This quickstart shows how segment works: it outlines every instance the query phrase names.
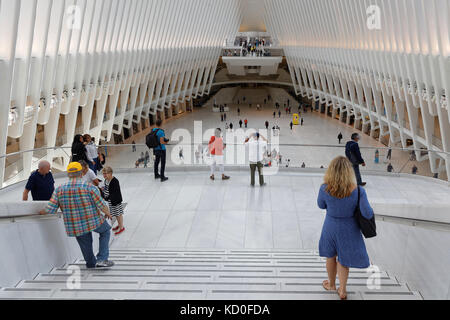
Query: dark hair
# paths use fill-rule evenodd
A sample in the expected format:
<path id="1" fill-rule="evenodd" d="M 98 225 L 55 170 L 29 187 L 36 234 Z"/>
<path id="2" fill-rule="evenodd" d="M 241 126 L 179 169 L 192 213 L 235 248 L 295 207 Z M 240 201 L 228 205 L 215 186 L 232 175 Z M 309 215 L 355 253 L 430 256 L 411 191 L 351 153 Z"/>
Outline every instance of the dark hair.
<path id="1" fill-rule="evenodd" d="M 83 160 L 79 160 L 81 161 L 78 161 L 81 165 L 83 168 L 89 167 L 88 163 L 85 161 Z"/>
<path id="2" fill-rule="evenodd" d="M 156 122 L 156 126 L 159 127 L 162 125 L 162 120 L 161 119 L 157 119 Z"/>
<path id="3" fill-rule="evenodd" d="M 353 133 L 351 137 L 352 140 L 354 140 L 358 138 L 359 136 L 359 134 L 357 133 Z"/>
<path id="4" fill-rule="evenodd" d="M 74 139 L 73 144 L 78 143 L 80 143 L 80 138 L 84 137 L 80 134 L 76 134 L 78 135 L 75 135 Z"/>
<path id="5" fill-rule="evenodd" d="M 256 134 L 257 139 L 259 139 L 260 135 L 260 133 L 258 131 Z"/>

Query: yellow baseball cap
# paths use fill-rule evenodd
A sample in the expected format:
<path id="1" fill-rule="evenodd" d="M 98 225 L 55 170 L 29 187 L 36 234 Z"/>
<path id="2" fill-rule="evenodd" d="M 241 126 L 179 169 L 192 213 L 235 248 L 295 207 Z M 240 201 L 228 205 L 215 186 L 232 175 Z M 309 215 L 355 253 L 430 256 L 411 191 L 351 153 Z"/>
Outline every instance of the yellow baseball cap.
<path id="1" fill-rule="evenodd" d="M 67 172 L 70 173 L 74 173 L 82 171 L 82 167 L 80 163 L 78 162 L 73 162 L 69 164 L 67 168 Z"/>

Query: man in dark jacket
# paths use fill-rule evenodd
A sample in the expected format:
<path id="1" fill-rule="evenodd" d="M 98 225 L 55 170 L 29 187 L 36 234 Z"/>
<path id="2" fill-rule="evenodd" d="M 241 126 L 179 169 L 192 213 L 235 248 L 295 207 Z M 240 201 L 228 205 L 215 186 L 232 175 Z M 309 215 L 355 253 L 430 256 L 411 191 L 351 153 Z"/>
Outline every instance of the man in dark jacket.
<path id="1" fill-rule="evenodd" d="M 362 182 L 361 176 L 360 174 L 359 165 L 365 166 L 366 165 L 364 160 L 361 155 L 360 150 L 358 143 L 360 139 L 360 135 L 357 133 L 355 133 L 351 135 L 352 141 L 347 142 L 345 154 L 352 164 L 354 169 L 357 181 L 358 186 L 365 186 L 367 182 Z"/>

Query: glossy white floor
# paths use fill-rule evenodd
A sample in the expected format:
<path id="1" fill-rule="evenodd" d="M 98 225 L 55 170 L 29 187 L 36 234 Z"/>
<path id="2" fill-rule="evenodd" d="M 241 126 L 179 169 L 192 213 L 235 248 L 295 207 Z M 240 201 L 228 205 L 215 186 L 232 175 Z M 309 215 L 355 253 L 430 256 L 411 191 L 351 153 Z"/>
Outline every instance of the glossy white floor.
<path id="1" fill-rule="evenodd" d="M 275 91 L 278 95 L 272 94 L 274 101 L 279 101 L 281 105 L 281 118 L 277 115 L 273 119 L 274 103 L 264 105 L 261 111 L 257 111 L 255 105 L 259 103 L 263 104 L 264 95 L 259 94 L 252 98 L 252 90 L 241 90 L 236 96 L 235 100 L 240 99 L 241 105 L 229 105 L 231 111 L 227 113 L 227 123 L 233 123 L 235 129 L 239 129 L 239 120 L 248 119 L 248 128 L 262 129 L 266 120 L 270 122 L 269 129 L 278 124 L 280 128 L 279 144 L 301 144 L 338 145 L 337 136 L 341 131 L 344 137 L 341 148 L 327 147 L 329 148 L 281 146 L 280 151 L 283 156 L 283 166 L 290 159 L 290 166 L 299 167 L 304 162 L 307 168 L 316 168 L 325 167 L 334 157 L 345 153 L 344 146 L 355 129 L 345 124 L 317 112 L 300 113 L 304 120 L 304 126 L 295 126 L 291 132 L 289 125 L 292 120 L 292 115 L 287 115 L 283 109 L 283 105 L 289 97 L 283 90 Z M 173 134 L 177 129 L 186 129 L 194 138 L 194 121 L 202 121 L 203 134 L 207 129 L 220 127 L 226 136 L 225 122 L 220 122 L 220 113 L 214 113 L 210 107 L 206 107 L 169 119 L 163 124 L 167 136 L 177 141 L 179 137 Z M 131 147 L 108 148 L 108 164 L 116 168 L 132 168 L 142 152 L 148 151 L 146 147 L 139 148 L 135 153 L 131 152 Z M 411 173 L 411 169 L 414 164 L 418 167 L 418 174 L 432 176 L 429 166 L 428 161 L 416 162 L 408 162 L 409 156 L 408 152 L 394 151 L 391 160 L 395 172 L 399 172 L 403 168 L 402 173 Z M 374 150 L 363 150 L 363 155 L 368 166 L 360 170 L 374 170 L 386 173 L 387 164 L 383 162 L 386 151 L 380 151 L 380 164 L 374 164 Z M 168 156 L 168 166 L 180 164 L 178 156 L 179 146 L 170 146 Z M 379 142 L 362 133 L 360 146 L 375 147 L 386 147 Z M 147 130 L 129 140 L 144 145 Z M 250 109 L 248 105 L 242 105 L 242 98 L 244 94 L 254 104 Z M 292 113 L 297 112 L 298 105 L 291 96 Z M 188 159 L 187 150 L 184 146 L 184 157 Z M 191 160 L 194 164 L 194 155 L 192 150 Z M 236 113 L 239 106 L 241 112 L 240 116 Z M 208 144 L 208 140 L 204 139 L 204 143 Z M 235 141 L 239 144 L 244 141 Z M 440 178 L 445 179 L 441 174 Z"/>

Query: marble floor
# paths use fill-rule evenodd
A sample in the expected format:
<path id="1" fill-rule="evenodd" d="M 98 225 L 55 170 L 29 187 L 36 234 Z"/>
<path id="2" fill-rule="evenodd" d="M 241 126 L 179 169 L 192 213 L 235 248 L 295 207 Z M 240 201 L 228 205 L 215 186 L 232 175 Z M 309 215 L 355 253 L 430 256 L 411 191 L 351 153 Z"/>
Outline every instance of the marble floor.
<path id="1" fill-rule="evenodd" d="M 114 239 L 113 248 L 167 248 L 171 247 L 206 248 L 289 248 L 316 249 L 325 213 L 316 206 L 317 192 L 322 182 L 323 177 L 321 173 L 294 173 L 295 169 L 281 171 L 277 175 L 266 177 L 267 186 L 262 188 L 258 186 L 252 188 L 249 184 L 249 174 L 243 171 L 230 171 L 231 180 L 225 182 L 220 180 L 211 181 L 206 171 L 168 172 L 169 181 L 162 184 L 159 180 L 155 180 L 151 171 L 142 169 L 137 172 L 132 170 L 114 174 L 120 181 L 124 200 L 127 204 L 125 219 L 126 232 Z M 449 187 L 432 179 L 409 177 L 397 177 L 370 175 L 365 177 L 368 184 L 366 190 L 372 204 L 439 205 L 450 205 Z M 24 183 L 0 190 L 0 202 L 20 201 Z M 57 178 L 56 185 L 65 182 L 66 178 Z"/>
<path id="2" fill-rule="evenodd" d="M 262 105 L 262 110 L 257 111 L 254 103 L 253 107 L 230 104 L 230 110 L 227 114 L 227 123 L 233 123 L 235 129 L 239 128 L 239 120 L 248 119 L 248 128 L 263 129 L 266 119 L 270 123 L 269 128 L 275 125 L 280 126 L 279 145 L 279 150 L 283 157 L 283 167 L 289 162 L 291 167 L 300 167 L 304 161 L 307 168 L 315 168 L 326 167 L 334 157 L 345 154 L 345 143 L 356 130 L 352 127 L 317 112 L 309 112 L 300 114 L 304 119 L 304 126 L 295 126 L 291 132 L 289 125 L 292 120 L 292 115 L 286 115 L 283 109 L 280 117 L 273 118 L 274 105 Z M 195 164 L 194 148 L 180 144 L 193 142 L 194 134 L 194 122 L 201 122 L 201 134 L 205 135 L 202 140 L 205 148 L 211 135 L 205 134 L 206 131 L 218 127 L 222 128 L 225 138 L 227 134 L 225 127 L 225 122 L 220 122 L 220 113 L 214 113 L 210 107 L 196 108 L 194 112 L 181 115 L 166 120 L 163 126 L 167 136 L 172 139 L 174 145 L 168 146 L 168 166 Z M 131 152 L 132 147 L 111 147 L 107 148 L 108 158 L 108 164 L 114 168 L 133 168 L 141 153 L 149 150 L 144 146 L 138 146 L 136 152 Z M 395 172 L 411 173 L 411 168 L 415 163 L 418 168 L 418 175 L 432 176 L 428 161 L 416 162 L 410 162 L 408 152 L 394 150 L 391 162 Z M 363 171 L 367 170 L 383 172 L 387 172 L 387 164 L 383 161 L 386 154 L 385 150 L 380 150 L 380 163 L 374 163 L 374 149 L 362 149 L 363 157 L 366 161 L 368 167 L 360 169 Z M 379 142 L 362 133 L 360 147 L 386 147 Z M 127 141 L 129 143 L 134 140 L 138 144 L 144 144 L 147 131 L 143 131 Z M 180 130 L 185 130 L 192 136 L 192 141 L 180 141 Z M 338 132 L 342 132 L 344 138 L 340 147 L 337 138 Z M 318 145 L 329 146 L 323 147 L 295 146 L 297 144 Z M 179 148 L 183 148 L 184 160 L 179 159 Z M 278 101 L 282 102 L 289 96 L 280 94 Z M 293 113 L 297 111 L 296 103 L 292 109 Z M 235 164 L 237 160 L 232 160 L 229 164 Z M 236 112 L 239 106 L 241 115 Z M 239 154 L 239 149 L 235 149 L 235 153 Z M 439 177 L 445 180 L 444 174 Z M 295 103 L 291 97 L 291 104 Z M 236 144 L 244 141 L 235 141 Z"/>

